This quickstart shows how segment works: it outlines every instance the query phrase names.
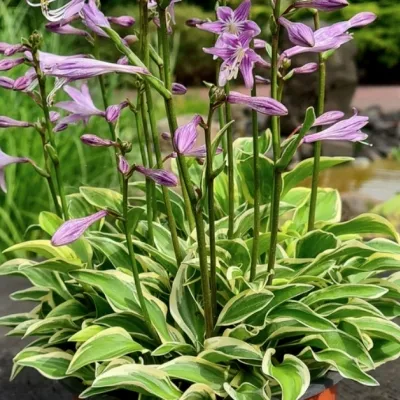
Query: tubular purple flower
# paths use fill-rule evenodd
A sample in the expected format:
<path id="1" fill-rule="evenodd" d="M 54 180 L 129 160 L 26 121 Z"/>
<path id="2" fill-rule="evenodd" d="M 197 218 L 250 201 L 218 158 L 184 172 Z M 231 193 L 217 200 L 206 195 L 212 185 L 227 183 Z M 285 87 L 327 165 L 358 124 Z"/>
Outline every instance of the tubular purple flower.
<path id="1" fill-rule="evenodd" d="M 30 126 L 34 125 L 28 122 L 15 120 L 11 118 L 4 116 L 0 116 L 0 128 L 19 127 L 23 128 L 28 127 L 32 127 Z"/>
<path id="2" fill-rule="evenodd" d="M 82 22 L 92 31 L 99 36 L 108 37 L 108 35 L 100 27 L 111 27 L 109 21 L 105 16 L 98 8 L 95 0 L 89 0 L 83 7 L 81 13 L 83 17 Z"/>
<path id="3" fill-rule="evenodd" d="M 191 18 L 187 20 L 186 20 L 185 24 L 189 27 L 199 27 L 197 26 L 207 22 L 207 20 L 203 20 L 198 18 Z"/>
<path id="4" fill-rule="evenodd" d="M 86 217 L 77 219 L 73 219 L 63 223 L 53 236 L 51 240 L 51 244 L 56 247 L 67 245 L 72 243 L 79 239 L 85 232 L 88 228 L 96 222 L 104 218 L 108 215 L 107 211 L 102 210 L 96 213 Z"/>
<path id="5" fill-rule="evenodd" d="M 322 126 L 333 124 L 337 122 L 344 117 L 344 113 L 340 111 L 331 111 L 323 114 L 316 119 L 313 125 L 313 127 Z"/>
<path id="6" fill-rule="evenodd" d="M 204 122 L 200 115 L 196 115 L 189 123 L 185 125 L 178 128 L 175 133 L 174 138 L 174 144 L 175 150 L 179 153 L 183 155 L 193 149 L 194 146 L 197 139 L 197 128 L 200 124 Z"/>
<path id="7" fill-rule="evenodd" d="M 288 33 L 289 39 L 293 44 L 306 47 L 313 47 L 315 44 L 314 33 L 312 29 L 306 25 L 301 23 L 292 22 L 287 19 L 283 17 L 279 17 L 279 23 L 284 26 Z"/>
<path id="8" fill-rule="evenodd" d="M 17 58 L 13 59 L 4 59 L 0 61 L 0 71 L 6 71 L 10 70 L 15 67 L 25 62 L 25 59 L 23 58 Z"/>
<path id="9" fill-rule="evenodd" d="M 173 83 L 172 86 L 172 94 L 177 95 L 183 95 L 187 93 L 187 89 L 184 85 L 177 83 Z"/>
<path id="10" fill-rule="evenodd" d="M 99 138 L 101 137 L 91 134 L 85 134 L 80 137 L 81 142 L 85 144 L 92 147 L 110 147 L 118 145 L 114 141 L 107 139 Z"/>
<path id="11" fill-rule="evenodd" d="M 119 104 L 115 105 L 112 105 L 107 108 L 105 112 L 105 117 L 107 121 L 112 123 L 116 121 L 117 121 L 121 114 L 121 111 L 125 108 L 129 106 L 129 102 L 125 101 Z"/>
<path id="12" fill-rule="evenodd" d="M 288 111 L 286 107 L 278 101 L 268 97 L 253 97 L 249 96 L 233 91 L 227 97 L 227 101 L 231 104 L 238 104 L 245 105 L 258 112 L 266 115 L 279 116 L 283 116 L 288 114 Z"/>
<path id="13" fill-rule="evenodd" d="M 50 117 L 50 121 L 53 123 L 57 122 L 61 116 L 60 115 L 59 113 L 54 111 L 50 111 L 49 115 Z"/>
<path id="14" fill-rule="evenodd" d="M 14 84 L 14 80 L 10 78 L 6 77 L 0 77 L 0 87 L 7 89 L 13 89 Z"/>
<path id="15" fill-rule="evenodd" d="M 300 67 L 294 68 L 293 71 L 294 74 L 309 74 L 317 71 L 318 69 L 318 64 L 316 63 L 308 63 Z"/>
<path id="16" fill-rule="evenodd" d="M 150 73 L 146 68 L 127 65 L 115 64 L 87 58 L 69 58 L 64 61 L 44 64 L 42 70 L 46 75 L 53 76 L 60 78 L 66 78 L 70 80 L 75 80 L 86 79 L 101 75 L 115 72 L 133 74 L 151 75 Z"/>
<path id="17" fill-rule="evenodd" d="M 369 136 L 360 130 L 368 124 L 369 118 L 365 116 L 358 116 L 356 111 L 352 118 L 350 118 L 336 123 L 330 127 L 320 132 L 313 134 L 306 135 L 303 140 L 304 143 L 312 143 L 318 141 L 329 140 L 350 141 L 355 142 L 364 140 Z"/>
<path id="18" fill-rule="evenodd" d="M 130 170 L 130 166 L 126 158 L 121 155 L 119 155 L 119 158 L 118 169 L 121 174 L 126 175 L 128 174 Z"/>
<path id="19" fill-rule="evenodd" d="M 360 27 L 367 25 L 374 22 L 375 21 L 377 17 L 374 13 L 370 12 L 362 12 L 357 14 L 348 21 L 349 23 L 351 28 Z"/>
<path id="20" fill-rule="evenodd" d="M 6 194 L 7 190 L 5 179 L 5 168 L 9 165 L 20 163 L 27 163 L 32 162 L 27 158 L 10 156 L 5 153 L 0 149 L 0 189 Z"/>
<path id="21" fill-rule="evenodd" d="M 62 6 L 58 8 L 54 9 L 50 9 L 49 5 L 58 0 L 39 0 L 39 2 L 33 2 L 29 0 L 26 0 L 27 4 L 34 7 L 41 7 L 43 15 L 50 21 L 58 21 L 69 18 L 79 13 L 85 4 L 85 0 L 71 0 Z"/>
<path id="22" fill-rule="evenodd" d="M 131 27 L 136 23 L 135 18 L 134 18 L 130 16 L 121 16 L 119 17 L 107 17 L 107 20 L 111 23 L 118 25 L 122 27 L 126 27 L 127 28 Z"/>
<path id="23" fill-rule="evenodd" d="M 85 31 L 81 29 L 76 28 L 69 24 L 61 25 L 57 22 L 51 22 L 47 24 L 46 23 L 45 27 L 47 31 L 54 33 L 62 35 L 68 35 L 85 36 L 89 36 L 88 32 Z"/>
<path id="24" fill-rule="evenodd" d="M 250 43 L 253 38 L 253 34 L 251 30 L 250 32 L 245 32 L 238 36 L 226 33 L 221 36 L 218 44 L 212 48 L 203 48 L 204 52 L 211 54 L 222 59 L 223 61 L 220 71 L 219 78 L 219 86 L 223 86 L 229 81 L 237 78 L 239 71 L 242 73 L 246 88 L 252 88 L 254 84 L 253 71 L 255 64 L 258 64 L 265 67 L 269 67 L 271 65 L 263 60 L 254 50 L 250 48 Z"/>
<path id="25" fill-rule="evenodd" d="M 270 84 L 270 79 L 265 78 L 259 75 L 256 75 L 255 78 L 256 83 L 266 84 Z"/>
<path id="26" fill-rule="evenodd" d="M 268 43 L 264 40 L 255 38 L 253 44 L 254 42 L 254 48 L 257 49 L 265 49 L 267 44 Z"/>
<path id="27" fill-rule="evenodd" d="M 346 0 L 298 0 L 292 5 L 296 8 L 313 8 L 322 11 L 333 11 L 338 10 L 345 7 L 349 4 Z"/>
<path id="28" fill-rule="evenodd" d="M 252 32 L 252 37 L 259 35 L 261 31 L 259 27 L 255 22 L 248 20 L 250 12 L 251 4 L 251 0 L 244 0 L 234 11 L 229 7 L 218 7 L 216 12 L 218 20 L 214 22 L 206 22 L 198 24 L 197 27 L 200 29 L 220 35 L 224 33 L 227 33 L 235 35 L 239 35 L 245 32 Z"/>
<path id="29" fill-rule="evenodd" d="M 165 170 L 157 169 L 152 169 L 146 168 L 142 166 L 136 166 L 135 169 L 138 172 L 151 179 L 158 184 L 163 185 L 161 186 L 173 187 L 177 186 L 178 182 L 178 178 L 171 172 Z"/>
<path id="30" fill-rule="evenodd" d="M 13 90 L 22 91 L 31 91 L 36 86 L 37 82 L 37 76 L 34 68 L 30 68 L 24 75 L 16 79 L 14 83 Z"/>
<path id="31" fill-rule="evenodd" d="M 4 42 L 0 42 L 0 54 L 4 54 L 6 56 L 11 56 L 17 53 L 23 52 L 27 49 L 24 45 L 20 44 L 11 44 Z"/>

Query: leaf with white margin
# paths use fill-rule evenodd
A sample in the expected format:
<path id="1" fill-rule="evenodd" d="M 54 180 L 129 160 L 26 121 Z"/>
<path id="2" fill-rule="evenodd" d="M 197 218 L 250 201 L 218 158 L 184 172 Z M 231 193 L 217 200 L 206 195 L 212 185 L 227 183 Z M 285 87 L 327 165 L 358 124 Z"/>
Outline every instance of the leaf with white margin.
<path id="1" fill-rule="evenodd" d="M 216 400 L 216 397 L 212 389 L 208 386 L 204 384 L 193 384 L 186 390 L 180 399 L 181 400 Z"/>
<path id="2" fill-rule="evenodd" d="M 252 384 L 247 382 L 243 382 L 238 389 L 234 389 L 230 384 L 226 383 L 224 385 L 224 389 L 233 400 L 270 400 L 270 397 L 267 392 L 267 385 L 262 388 L 258 388 Z"/>

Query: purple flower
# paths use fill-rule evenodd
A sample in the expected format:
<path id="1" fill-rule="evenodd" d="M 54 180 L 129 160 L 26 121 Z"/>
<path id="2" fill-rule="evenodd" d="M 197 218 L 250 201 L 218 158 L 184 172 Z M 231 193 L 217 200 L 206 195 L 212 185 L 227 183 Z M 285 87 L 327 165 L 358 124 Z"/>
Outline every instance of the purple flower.
<path id="1" fill-rule="evenodd" d="M 53 123 L 57 122 L 59 120 L 60 116 L 60 114 L 59 113 L 54 111 L 50 111 L 49 115 L 50 117 L 50 121 Z"/>
<path id="2" fill-rule="evenodd" d="M 267 115 L 280 116 L 287 115 L 288 111 L 286 107 L 278 101 L 268 97 L 253 97 L 249 96 L 236 92 L 232 91 L 227 97 L 227 101 L 231 104 L 238 104 L 245 105 L 258 112 Z"/>
<path id="3" fill-rule="evenodd" d="M 75 219 L 70 220 L 62 224 L 58 230 L 56 231 L 51 240 L 51 244 L 56 247 L 70 244 L 78 240 L 91 225 L 107 216 L 108 212 L 103 210 L 91 215 L 83 218 Z"/>
<path id="4" fill-rule="evenodd" d="M 8 59 L 4 59 L 0 61 L 0 71 L 6 71 L 10 70 L 15 67 L 25 62 L 25 59 L 21 57 L 22 58 Z"/>
<path id="5" fill-rule="evenodd" d="M 129 106 L 129 102 L 125 101 L 119 104 L 115 105 L 112 105 L 107 108 L 105 112 L 105 117 L 107 121 L 112 123 L 118 120 L 123 109 Z"/>
<path id="6" fill-rule="evenodd" d="M 271 83 L 270 82 L 270 79 L 265 78 L 259 75 L 256 75 L 255 78 L 256 83 L 267 84 Z"/>
<path id="7" fill-rule="evenodd" d="M 133 17 L 129 16 L 121 16 L 119 17 L 107 17 L 108 21 L 111 23 L 124 27 L 128 28 L 134 25 L 136 21 L 135 20 Z"/>
<path id="8" fill-rule="evenodd" d="M 356 112 L 351 118 L 341 121 L 336 123 L 330 127 L 320 132 L 312 134 L 306 135 L 303 140 L 304 143 L 312 143 L 318 141 L 329 140 L 350 141 L 355 142 L 364 140 L 369 136 L 360 130 L 368 124 L 369 118 L 362 116 L 358 116 Z"/>
<path id="9" fill-rule="evenodd" d="M 177 186 L 178 182 L 178 180 L 176 176 L 171 172 L 163 170 L 157 169 L 152 169 L 146 168 L 142 166 L 137 166 L 136 165 L 135 170 L 147 177 L 151 179 L 158 184 L 163 185 L 161 186 L 173 187 Z"/>
<path id="10" fill-rule="evenodd" d="M 10 78 L 6 77 L 0 77 L 0 87 L 7 89 L 13 89 L 14 84 L 14 80 Z"/>
<path id="11" fill-rule="evenodd" d="M 90 0 L 86 3 L 85 3 L 82 9 L 83 23 L 92 31 L 99 36 L 108 37 L 108 35 L 100 27 L 111 27 L 109 21 L 105 16 L 98 8 L 95 0 Z"/>
<path id="12" fill-rule="evenodd" d="M 48 5 L 56 0 L 39 0 L 38 4 L 29 0 L 25 0 L 29 5 L 35 7 L 41 7 L 43 15 L 50 21 L 58 21 L 69 18 L 80 12 L 85 4 L 85 0 L 71 0 L 62 6 L 56 9 L 51 10 Z"/>
<path id="13" fill-rule="evenodd" d="M 254 65 L 257 63 L 268 68 L 269 64 L 262 59 L 254 50 L 249 47 L 250 43 L 253 38 L 253 33 L 252 32 L 245 32 L 238 36 L 226 33 L 221 36 L 218 46 L 211 48 L 204 48 L 203 50 L 207 53 L 219 57 L 223 60 L 220 71 L 219 78 L 219 85 L 224 86 L 229 80 L 236 79 L 240 69 L 246 88 L 252 88 L 254 84 L 253 73 Z"/>
<path id="14" fill-rule="evenodd" d="M 323 114 L 316 119 L 313 125 L 313 127 L 322 126 L 333 124 L 337 122 L 344 117 L 344 113 L 340 111 L 331 111 Z"/>
<path id="15" fill-rule="evenodd" d="M 208 21 L 206 20 L 205 20 L 197 18 L 191 18 L 187 20 L 186 20 L 185 24 L 189 27 L 198 27 L 198 25 L 202 24 Z"/>
<path id="16" fill-rule="evenodd" d="M 172 86 L 172 94 L 177 95 L 183 95 L 187 93 L 187 89 L 184 85 L 177 83 L 173 83 Z"/>
<path id="17" fill-rule="evenodd" d="M 267 42 L 265 40 L 259 39 L 255 38 L 257 39 L 254 39 L 253 44 L 254 42 L 254 48 L 257 49 L 265 49 L 267 45 Z"/>
<path id="18" fill-rule="evenodd" d="M 317 9 L 321 11 L 334 11 L 345 7 L 349 5 L 348 4 L 347 0 L 296 0 L 293 6 L 296 8 L 313 8 Z"/>
<path id="19" fill-rule="evenodd" d="M 114 64 L 93 59 L 83 58 L 71 58 L 67 57 L 60 61 L 49 62 L 49 58 L 42 64 L 42 70 L 46 75 L 53 76 L 60 78 L 66 78 L 71 81 L 74 80 L 86 79 L 101 75 L 115 72 L 124 73 L 149 75 L 150 73 L 146 68 L 127 65 Z"/>
<path id="20" fill-rule="evenodd" d="M 37 82 L 37 76 L 34 68 L 30 68 L 24 75 L 16 79 L 14 83 L 13 89 L 19 91 L 31 91 L 36 86 Z"/>
<path id="21" fill-rule="evenodd" d="M 130 166 L 126 158 L 121 155 L 119 155 L 119 157 L 118 170 L 119 170 L 121 174 L 126 175 L 128 174 L 130 170 Z"/>
<path id="22" fill-rule="evenodd" d="M 313 47 L 315 44 L 314 33 L 312 29 L 306 25 L 301 23 L 292 22 L 283 17 L 279 17 L 279 23 L 284 26 L 288 33 L 289 39 L 293 44 L 301 46 L 309 47 Z"/>
<path id="23" fill-rule="evenodd" d="M 20 44 L 11 44 L 3 42 L 0 42 L 0 54 L 4 54 L 6 56 L 11 56 L 17 53 L 23 52 L 27 49 L 26 48 L 24 45 Z"/>
<path id="24" fill-rule="evenodd" d="M 369 24 L 374 22 L 375 21 L 377 17 L 374 13 L 370 12 L 362 12 L 357 14 L 348 21 L 350 28 L 361 27 Z"/>
<path id="25" fill-rule="evenodd" d="M 70 115 L 60 120 L 58 125 L 63 125 L 77 122 L 82 120 L 86 124 L 92 116 L 99 116 L 104 117 L 105 115 L 104 111 L 99 110 L 94 104 L 89 91 L 88 85 L 85 83 L 82 85 L 80 90 L 69 86 L 65 86 L 64 90 L 72 99 L 72 101 L 65 101 L 55 104 L 55 106 L 71 113 Z"/>
<path id="26" fill-rule="evenodd" d="M 185 125 L 178 128 L 175 133 L 174 138 L 174 146 L 176 151 L 181 155 L 185 155 L 192 150 L 194 146 L 197 139 L 197 127 L 204 121 L 200 115 L 196 115 L 189 123 Z"/>
<path id="27" fill-rule="evenodd" d="M 48 31 L 54 33 L 62 35 L 70 35 L 85 36 L 89 36 L 88 32 L 85 31 L 81 29 L 76 28 L 69 24 L 62 25 L 61 26 L 59 22 L 51 22 L 45 25 L 45 26 Z"/>
<path id="28" fill-rule="evenodd" d="M 122 57 L 118 59 L 117 64 L 120 65 L 129 65 L 129 60 L 127 56 L 122 56 Z"/>
<path id="29" fill-rule="evenodd" d="M 80 138 L 82 142 L 83 143 L 89 146 L 96 147 L 108 147 L 117 146 L 116 142 L 113 141 L 108 139 L 104 139 L 92 134 L 85 134 L 80 137 Z"/>
<path id="30" fill-rule="evenodd" d="M 170 3 L 166 9 L 167 28 L 169 33 L 173 32 L 172 31 L 172 25 L 176 25 L 175 14 L 175 4 L 182 1 L 183 0 L 171 0 Z M 148 0 L 148 9 L 151 10 L 156 8 L 157 4 L 156 0 Z M 157 27 L 160 27 L 160 21 L 158 17 L 155 17 L 153 20 Z"/>
<path id="31" fill-rule="evenodd" d="M 293 71 L 294 74 L 307 74 L 315 72 L 318 70 L 318 64 L 316 63 L 308 63 L 300 67 L 294 68 Z"/>
<path id="32" fill-rule="evenodd" d="M 32 162 L 27 158 L 25 158 L 9 156 L 0 149 L 0 186 L 1 190 L 6 194 L 7 190 L 5 179 L 5 168 L 9 165 L 20 163 L 27 163 Z"/>
<path id="33" fill-rule="evenodd" d="M 224 33 L 232 34 L 237 36 L 245 32 L 253 32 L 252 37 L 257 36 L 261 31 L 259 27 L 255 22 L 248 20 L 250 12 L 251 4 L 251 0 L 244 0 L 234 11 L 229 7 L 218 7 L 216 12 L 217 14 L 218 20 L 214 22 L 210 22 L 200 23 L 197 27 L 200 29 L 205 30 L 220 35 Z"/>
<path id="34" fill-rule="evenodd" d="M 15 120 L 11 118 L 4 116 L 0 116 L 0 128 L 19 127 L 23 128 L 32 126 L 32 124 L 28 122 Z"/>

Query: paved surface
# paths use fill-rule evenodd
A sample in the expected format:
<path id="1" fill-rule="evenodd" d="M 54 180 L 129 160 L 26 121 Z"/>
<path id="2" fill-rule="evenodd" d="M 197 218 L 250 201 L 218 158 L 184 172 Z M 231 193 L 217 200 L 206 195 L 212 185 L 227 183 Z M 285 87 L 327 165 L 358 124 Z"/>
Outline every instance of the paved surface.
<path id="1" fill-rule="evenodd" d="M 12 365 L 12 358 L 24 345 L 19 338 L 3 337 L 7 330 L 0 328 L 0 400 L 72 400 L 72 396 L 57 382 L 46 380 L 33 370 L 28 369 L 23 371 L 13 382 L 9 382 L 9 377 Z M 339 386 L 339 400 L 400 400 L 400 359 L 383 367 L 373 373 L 375 377 L 382 385 L 375 388 L 365 387 L 349 381 L 343 381 Z M 13 302 L 8 298 L 9 294 L 17 290 L 24 289 L 25 281 L 21 279 L 12 277 L 0 277 L 0 315 L 5 315 L 13 313 L 24 312 L 30 310 L 29 305 L 23 303 Z"/>

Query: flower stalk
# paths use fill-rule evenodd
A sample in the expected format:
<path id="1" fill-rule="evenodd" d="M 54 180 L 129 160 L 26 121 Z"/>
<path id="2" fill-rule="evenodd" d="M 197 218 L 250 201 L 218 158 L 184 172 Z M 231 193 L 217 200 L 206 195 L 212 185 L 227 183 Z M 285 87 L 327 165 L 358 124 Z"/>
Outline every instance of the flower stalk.
<path id="1" fill-rule="evenodd" d="M 308 223 L 308 231 L 314 230 L 318 192 L 318 188 L 320 168 L 320 161 L 322 146 L 322 142 L 320 141 L 314 144 L 314 159 L 312 181 L 311 187 L 310 204 Z M 319 64 L 318 95 L 317 106 L 317 117 L 322 115 L 324 113 L 326 86 L 326 63 L 323 56 L 323 52 L 318 54 Z M 314 17 L 314 24 L 316 30 L 320 29 L 320 19 L 319 12 L 315 10 Z M 318 132 L 322 130 L 321 125 L 317 130 Z"/>

